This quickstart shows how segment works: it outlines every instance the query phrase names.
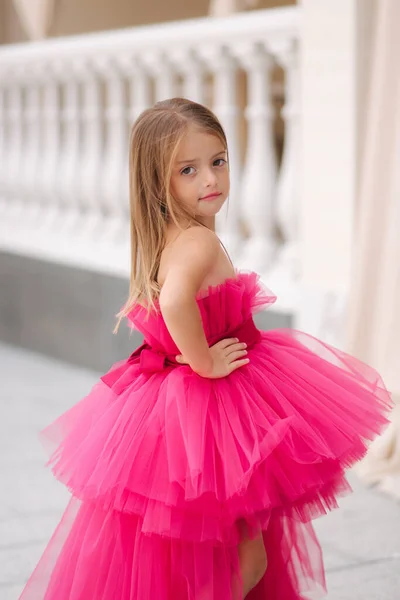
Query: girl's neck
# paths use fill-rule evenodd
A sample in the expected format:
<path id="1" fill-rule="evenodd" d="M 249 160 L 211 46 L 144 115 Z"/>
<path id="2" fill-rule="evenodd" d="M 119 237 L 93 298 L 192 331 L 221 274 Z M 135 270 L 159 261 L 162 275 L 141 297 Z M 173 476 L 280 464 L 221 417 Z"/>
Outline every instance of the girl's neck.
<path id="1" fill-rule="evenodd" d="M 211 217 L 207 217 L 201 218 L 198 220 L 205 226 L 209 229 L 215 232 L 215 216 Z"/>
<path id="2" fill-rule="evenodd" d="M 197 221 L 198 222 L 194 221 L 185 223 L 181 223 L 181 227 L 182 229 L 186 229 L 191 226 L 196 225 L 199 223 L 211 230 L 215 232 L 215 216 L 211 217 L 199 217 Z M 170 230 L 175 230 L 175 229 L 179 230 L 179 228 L 175 224 L 169 223 L 168 228 Z"/>

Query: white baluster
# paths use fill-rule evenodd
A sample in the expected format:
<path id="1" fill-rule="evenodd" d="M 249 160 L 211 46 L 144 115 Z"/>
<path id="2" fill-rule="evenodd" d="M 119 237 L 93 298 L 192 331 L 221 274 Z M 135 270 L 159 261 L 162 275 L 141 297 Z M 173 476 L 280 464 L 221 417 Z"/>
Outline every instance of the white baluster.
<path id="1" fill-rule="evenodd" d="M 299 275 L 299 240 L 298 223 L 300 207 L 299 154 L 300 140 L 300 88 L 297 46 L 293 43 L 279 52 L 279 59 L 286 68 L 285 103 L 282 113 L 285 123 L 285 136 L 282 162 L 277 185 L 276 203 L 276 213 L 279 226 L 284 238 L 283 246 L 279 250 L 278 255 L 273 267 L 266 275 L 266 279 L 271 287 L 278 295 L 281 306 L 290 309 L 295 305 L 298 293 L 297 288 L 297 282 Z"/>
<path id="2" fill-rule="evenodd" d="M 142 112 L 151 106 L 151 92 L 150 77 L 148 72 L 138 59 L 132 59 L 129 70 L 129 64 L 126 71 L 130 72 L 129 103 L 130 107 L 129 111 L 130 125 L 134 122 Z"/>
<path id="3" fill-rule="evenodd" d="M 5 188 L 6 166 L 7 165 L 6 158 L 6 146 L 7 142 L 6 137 L 6 109 L 5 100 L 6 96 L 5 87 L 0 87 L 0 211 L 4 212 L 8 206 L 5 194 Z M 0 74 L 0 86 L 3 75 L 2 71 Z"/>
<path id="4" fill-rule="evenodd" d="M 79 193 L 81 172 L 82 166 L 80 152 L 80 136 L 81 132 L 80 115 L 80 84 L 74 64 L 64 65 L 58 76 L 62 78 L 64 97 L 64 107 L 62 112 L 63 140 L 59 164 L 60 196 L 64 214 L 62 222 L 62 229 L 67 231 L 73 229 L 75 233 L 83 224 L 82 205 Z"/>
<path id="5" fill-rule="evenodd" d="M 175 97 L 177 93 L 176 73 L 170 61 L 165 55 L 157 56 L 159 55 L 150 55 L 149 57 L 145 57 L 146 62 L 149 66 L 155 76 L 155 97 L 156 101 L 159 101 Z"/>
<path id="6" fill-rule="evenodd" d="M 205 71 L 204 64 L 192 50 L 187 50 L 174 55 L 174 63 L 177 70 L 179 72 L 183 75 L 183 84 L 182 93 L 183 97 L 201 104 L 205 104 L 205 83 L 204 79 Z"/>
<path id="7" fill-rule="evenodd" d="M 241 205 L 240 174 L 241 167 L 240 162 L 240 153 L 238 131 L 238 117 L 239 113 L 237 97 L 237 62 L 229 50 L 225 48 L 215 48 L 209 56 L 210 66 L 214 73 L 214 111 L 220 120 L 227 138 L 229 153 L 230 181 L 230 190 L 229 199 L 217 217 L 217 229 L 224 244 L 234 260 L 238 259 L 242 243 L 242 237 L 240 219 Z"/>
<path id="8" fill-rule="evenodd" d="M 49 65 L 43 65 L 43 77 L 44 81 L 43 98 L 42 123 L 43 131 L 43 153 L 41 163 L 41 169 L 38 186 L 39 201 L 41 205 L 40 218 L 39 226 L 43 228 L 50 228 L 59 220 L 61 224 L 59 199 L 60 189 L 59 181 L 60 177 L 59 167 L 60 149 L 61 118 L 60 107 L 60 89 L 54 69 Z"/>
<path id="9" fill-rule="evenodd" d="M 248 76 L 248 103 L 245 113 L 248 123 L 247 147 L 242 186 L 242 214 L 249 232 L 249 238 L 245 243 L 243 253 L 239 262 L 241 267 L 263 272 L 271 262 L 275 244 L 273 238 L 273 208 L 276 180 L 276 160 L 273 139 L 272 119 L 273 114 L 270 96 L 270 72 L 272 65 L 272 59 L 268 54 L 263 46 L 259 44 L 254 44 L 237 49 Z"/>
<path id="10" fill-rule="evenodd" d="M 23 195 L 25 199 L 25 215 L 22 216 L 28 221 L 36 218 L 40 209 L 40 204 L 38 204 L 38 174 L 42 159 L 41 146 L 41 124 L 40 120 L 41 112 L 41 98 L 40 71 L 32 66 L 29 70 L 27 77 L 27 84 L 25 114 L 26 129 L 24 139 L 24 165 L 21 176 L 23 187 Z"/>
<path id="11" fill-rule="evenodd" d="M 81 62 L 80 67 L 80 76 L 83 87 L 82 136 L 81 158 L 78 195 L 82 204 L 85 213 L 83 222 L 79 233 L 88 239 L 93 238 L 103 230 L 105 221 L 101 205 L 101 174 L 103 173 L 104 157 L 103 118 L 102 106 L 101 81 L 94 65 L 89 62 Z"/>
<path id="12" fill-rule="evenodd" d="M 9 131 L 6 164 L 7 162 L 6 171 L 5 193 L 9 206 L 9 213 L 11 218 L 19 218 L 23 209 L 23 204 L 21 196 L 22 186 L 20 169 L 21 168 L 23 153 L 23 91 L 17 70 L 9 74 L 10 86 L 8 90 L 7 99 L 7 116 Z"/>
<path id="13" fill-rule="evenodd" d="M 125 94 L 125 82 L 118 65 L 110 60 L 102 62 L 102 70 L 105 75 L 107 90 L 106 123 L 106 138 L 105 157 L 103 169 L 101 194 L 103 205 L 107 213 L 104 235 L 104 239 L 114 242 L 124 242 L 128 239 L 129 233 L 127 213 L 129 204 L 128 138 L 127 119 L 127 104 Z"/>

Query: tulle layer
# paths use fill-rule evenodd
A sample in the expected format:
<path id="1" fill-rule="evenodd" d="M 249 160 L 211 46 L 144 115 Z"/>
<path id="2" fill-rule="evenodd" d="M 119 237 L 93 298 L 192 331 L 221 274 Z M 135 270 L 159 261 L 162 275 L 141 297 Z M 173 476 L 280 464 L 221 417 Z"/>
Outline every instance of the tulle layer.
<path id="1" fill-rule="evenodd" d="M 115 511 L 104 512 L 94 503 L 82 503 L 72 498 L 41 560 L 25 588 L 20 600 L 242 600 L 242 587 L 237 548 L 231 545 L 216 545 L 211 542 L 196 543 L 143 534 L 141 520 L 137 516 Z M 303 525 L 289 519 L 271 516 L 268 530 L 263 533 L 269 566 L 266 574 L 258 586 L 247 596 L 247 600 L 277 599 L 282 600 L 298 600 L 309 590 L 317 588 L 322 591 L 325 585 L 323 568 L 320 558 L 320 550 L 311 524 Z"/>
<path id="2" fill-rule="evenodd" d="M 236 521 L 244 517 L 252 527 L 264 529 L 272 509 L 305 522 L 336 506 L 336 496 L 349 489 L 342 472 L 365 454 L 367 441 L 373 438 L 385 425 L 390 399 L 377 374 L 357 361 L 305 335 L 291 331 L 280 330 L 262 334 L 262 340 L 249 352 L 250 364 L 222 380 L 205 380 L 184 366 L 151 375 L 132 374 L 132 381 L 119 396 L 102 383 L 97 384 L 87 398 L 67 412 L 42 433 L 47 440 L 63 440 L 50 459 L 53 472 L 79 499 L 97 502 L 105 510 L 116 510 L 140 515 L 143 531 L 190 541 L 215 541 L 230 543 L 237 541 Z M 309 345 L 321 347 L 322 359 L 309 349 Z"/>
<path id="3" fill-rule="evenodd" d="M 49 451 L 52 471 L 72 492 L 74 499 L 25 590 L 21 600 L 87 600 L 237 600 L 241 598 L 237 545 L 246 536 L 263 535 L 269 567 L 258 587 L 248 596 L 249 600 L 300 600 L 309 589 L 324 587 L 321 552 L 309 520 L 335 507 L 339 495 L 349 490 L 343 471 L 364 455 L 367 443 L 382 430 L 392 402 L 378 374 L 358 361 L 302 333 L 290 330 L 263 331 L 249 350 L 250 363 L 223 379 L 211 380 L 199 377 L 187 366 L 174 366 L 163 361 L 164 354 L 173 357 L 177 349 L 160 314 L 155 312 L 147 319 L 139 306 L 129 315 L 133 325 L 146 336 L 147 365 L 137 358 L 121 371 L 116 388 L 101 380 L 83 400 L 41 432 Z M 210 344 L 237 331 L 263 306 L 273 303 L 274 297 L 254 273 L 241 274 L 197 296 L 205 332 Z"/>

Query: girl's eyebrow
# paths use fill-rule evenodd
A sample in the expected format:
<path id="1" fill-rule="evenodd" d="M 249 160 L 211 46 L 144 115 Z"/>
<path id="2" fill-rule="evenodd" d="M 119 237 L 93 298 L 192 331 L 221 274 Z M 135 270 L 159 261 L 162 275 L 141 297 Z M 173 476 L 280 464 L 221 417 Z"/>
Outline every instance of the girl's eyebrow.
<path id="1" fill-rule="evenodd" d="M 198 162 L 201 159 L 197 158 L 194 158 L 196 159 L 189 159 L 185 160 L 177 161 L 177 164 L 192 163 Z M 226 152 L 226 150 L 224 149 L 219 152 L 212 157 L 210 158 L 213 159 L 215 158 L 221 154 L 225 154 Z"/>

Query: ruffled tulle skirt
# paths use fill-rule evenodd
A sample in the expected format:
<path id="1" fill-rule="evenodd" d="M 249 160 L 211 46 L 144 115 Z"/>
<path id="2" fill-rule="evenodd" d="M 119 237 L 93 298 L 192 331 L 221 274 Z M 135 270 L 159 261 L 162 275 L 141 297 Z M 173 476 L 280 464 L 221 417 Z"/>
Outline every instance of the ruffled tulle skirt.
<path id="1" fill-rule="evenodd" d="M 298 600 L 325 586 L 320 548 L 310 520 L 337 506 L 337 496 L 349 490 L 343 471 L 364 455 L 368 441 L 382 431 L 391 399 L 376 371 L 305 334 L 290 330 L 263 332 L 260 340 L 249 352 L 250 363 L 224 379 L 210 380 L 199 377 L 185 365 L 155 373 L 132 372 L 124 390 L 117 394 L 100 380 L 88 396 L 43 431 L 54 475 L 70 489 L 73 498 L 21 598 L 25 600 L 238 600 L 242 598 L 237 546 L 244 537 L 263 534 L 268 560 L 267 574 L 248 598 L 252 600 Z"/>

